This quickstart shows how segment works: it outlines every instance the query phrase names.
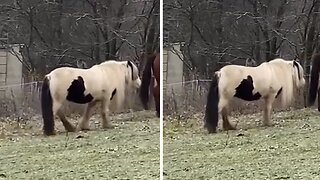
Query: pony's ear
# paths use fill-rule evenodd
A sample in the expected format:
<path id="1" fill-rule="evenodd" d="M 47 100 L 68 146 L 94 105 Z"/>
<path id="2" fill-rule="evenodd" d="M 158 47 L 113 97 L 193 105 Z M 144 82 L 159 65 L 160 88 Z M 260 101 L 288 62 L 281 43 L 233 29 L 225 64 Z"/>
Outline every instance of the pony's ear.
<path id="1" fill-rule="evenodd" d="M 293 61 L 300 62 L 300 58 L 297 56 L 295 56 L 293 60 Z"/>
<path id="2" fill-rule="evenodd" d="M 134 80 L 134 70 L 133 65 L 131 61 L 127 61 L 127 67 L 129 68 L 130 66 L 131 72 L 131 79 Z"/>
<path id="3" fill-rule="evenodd" d="M 132 67 L 132 65 L 131 61 L 128 60 L 127 63 L 127 67 L 130 67 L 128 66 Z"/>
<path id="4" fill-rule="evenodd" d="M 294 66 L 298 64 L 299 65 L 301 66 L 300 62 L 301 62 L 299 58 L 297 56 L 294 60 L 293 58 L 293 62 Z"/>

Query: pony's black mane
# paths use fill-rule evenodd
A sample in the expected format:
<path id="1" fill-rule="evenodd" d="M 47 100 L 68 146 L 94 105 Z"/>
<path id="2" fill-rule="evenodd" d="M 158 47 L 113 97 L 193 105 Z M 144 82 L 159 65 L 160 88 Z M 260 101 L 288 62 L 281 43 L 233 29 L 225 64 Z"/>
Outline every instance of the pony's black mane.
<path id="1" fill-rule="evenodd" d="M 297 69 L 299 80 L 302 78 L 301 74 L 298 63 L 295 61 L 293 61 L 294 68 L 295 66 Z"/>

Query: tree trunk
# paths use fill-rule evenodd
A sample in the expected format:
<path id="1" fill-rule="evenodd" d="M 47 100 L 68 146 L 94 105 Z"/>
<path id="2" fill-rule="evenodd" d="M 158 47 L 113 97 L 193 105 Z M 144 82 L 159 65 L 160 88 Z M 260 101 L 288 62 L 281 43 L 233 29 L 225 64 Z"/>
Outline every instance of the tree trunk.
<path id="1" fill-rule="evenodd" d="M 95 41 L 93 47 L 94 45 L 94 60 L 98 63 L 102 62 L 101 58 L 100 57 L 100 29 L 99 24 L 97 18 L 98 20 L 99 14 L 98 16 L 97 6 L 97 2 L 95 1 L 93 1 L 91 5 L 92 7 L 94 19 L 95 28 L 95 32 L 94 37 L 95 35 Z"/>
<path id="2" fill-rule="evenodd" d="M 150 28 L 149 26 L 148 31 L 146 39 L 145 51 L 147 54 L 151 54 L 156 50 L 156 46 L 158 46 L 154 43 L 159 41 L 156 40 L 158 39 L 158 35 L 156 32 L 157 27 L 159 23 L 159 19 L 160 3 L 157 1 L 155 1 L 151 19 Z"/>
<path id="3" fill-rule="evenodd" d="M 312 19 L 309 30 L 308 29 L 306 38 L 305 42 L 305 46 L 304 61 L 305 72 L 308 76 L 306 77 L 309 77 L 310 71 L 311 60 L 315 46 L 314 46 L 317 33 L 316 32 L 316 27 L 318 19 L 318 13 L 320 5 L 319 1 L 317 0 L 316 0 L 314 6 L 314 8 L 312 12 Z M 309 89 L 309 83 L 306 83 L 304 95 L 305 97 L 305 107 L 307 102 L 306 101 L 307 93 Z"/>

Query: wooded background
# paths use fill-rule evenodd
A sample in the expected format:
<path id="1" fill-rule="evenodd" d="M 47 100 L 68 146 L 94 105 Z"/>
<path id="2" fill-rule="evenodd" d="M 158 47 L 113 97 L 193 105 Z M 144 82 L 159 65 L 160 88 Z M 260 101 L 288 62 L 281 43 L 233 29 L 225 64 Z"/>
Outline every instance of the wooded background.
<path id="1" fill-rule="evenodd" d="M 159 0 L 1 0 L 0 5 L 0 45 L 5 46 L 9 44 L 21 44 L 22 61 L 24 68 L 29 75 L 33 76 L 38 76 L 42 79 L 42 75 L 57 67 L 62 66 L 89 67 L 93 65 L 109 59 L 133 60 L 140 65 L 142 51 L 143 52 L 151 53 L 159 48 L 159 14 L 160 4 Z"/>
<path id="2" fill-rule="evenodd" d="M 303 65 L 308 76 L 310 69 L 310 63 L 312 54 L 319 52 L 319 34 L 320 30 L 319 17 L 319 8 L 320 4 L 319 0 L 165 0 L 163 5 L 164 9 L 164 42 L 166 46 L 172 43 L 181 43 L 183 46 L 184 65 L 193 73 L 204 78 L 211 78 L 214 71 L 227 64 L 244 64 L 250 60 L 254 60 L 257 65 L 263 62 L 279 57 L 290 60 L 298 58 Z"/>

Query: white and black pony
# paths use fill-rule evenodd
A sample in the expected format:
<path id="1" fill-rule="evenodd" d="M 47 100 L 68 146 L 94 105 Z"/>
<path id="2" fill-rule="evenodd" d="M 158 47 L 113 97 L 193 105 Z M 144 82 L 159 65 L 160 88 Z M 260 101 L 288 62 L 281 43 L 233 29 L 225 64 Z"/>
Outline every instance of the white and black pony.
<path id="1" fill-rule="evenodd" d="M 109 117 L 109 111 L 115 111 L 124 104 L 126 93 L 128 89 L 132 89 L 137 90 L 141 86 L 141 81 L 138 75 L 138 69 L 131 61 L 118 61 L 110 60 L 94 66 L 88 69 L 83 69 L 67 67 L 63 67 L 55 69 L 45 76 L 42 87 L 41 102 L 42 114 L 44 122 L 43 129 L 45 135 L 55 135 L 54 124 L 54 118 L 56 114 L 59 117 L 67 131 L 72 132 L 76 130 L 76 129 L 65 117 L 61 110 L 62 105 L 66 101 L 82 104 L 87 104 L 87 106 L 82 119 L 79 125 L 80 130 L 89 130 L 89 120 L 92 108 L 96 105 L 97 102 L 101 102 L 102 128 L 112 128 Z"/>
<path id="2" fill-rule="evenodd" d="M 284 106 L 289 104 L 293 97 L 293 92 L 294 88 L 300 88 L 304 86 L 305 82 L 304 75 L 304 71 L 301 65 L 296 61 L 288 61 L 281 59 L 275 59 L 271 61 L 262 63 L 262 64 L 256 67 L 248 67 L 237 65 L 229 65 L 225 66 L 215 73 L 208 93 L 205 117 L 205 126 L 209 133 L 215 133 L 218 124 L 219 114 L 221 113 L 223 121 L 223 130 L 234 130 L 235 128 L 229 123 L 228 116 L 228 108 L 230 100 L 235 97 L 248 101 L 252 101 L 260 99 L 264 99 L 265 103 L 263 119 L 263 123 L 265 126 L 269 126 L 273 101 L 279 96 L 281 96 L 281 104 Z"/>

